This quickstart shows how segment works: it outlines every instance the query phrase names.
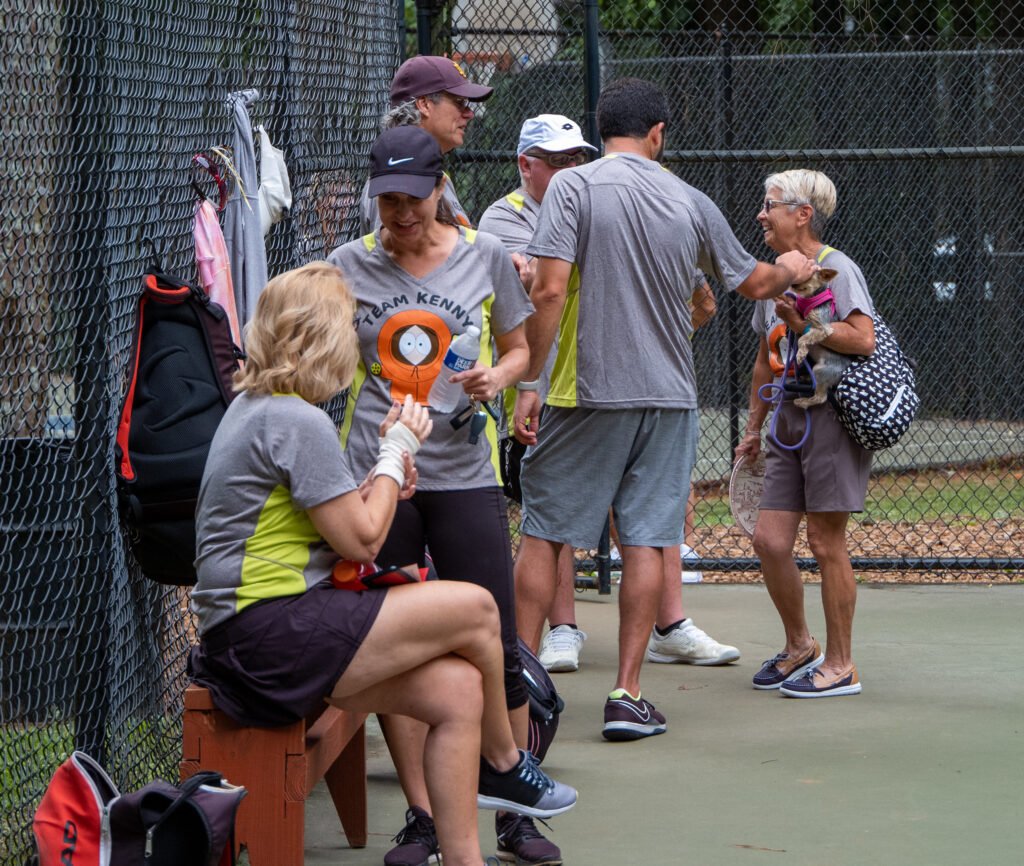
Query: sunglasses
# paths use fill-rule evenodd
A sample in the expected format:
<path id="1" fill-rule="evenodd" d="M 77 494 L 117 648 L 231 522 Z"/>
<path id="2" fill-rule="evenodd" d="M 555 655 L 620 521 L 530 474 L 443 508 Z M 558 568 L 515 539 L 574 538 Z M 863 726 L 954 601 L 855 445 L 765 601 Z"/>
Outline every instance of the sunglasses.
<path id="1" fill-rule="evenodd" d="M 767 214 L 774 207 L 782 205 L 793 206 L 800 206 L 806 203 L 801 202 L 769 199 L 767 198 L 763 201 L 762 208 Z"/>
<path id="2" fill-rule="evenodd" d="M 460 112 L 473 111 L 470 102 L 467 98 L 454 95 L 444 91 L 444 97 L 448 99 L 458 110 Z"/>
<path id="3" fill-rule="evenodd" d="M 579 166 L 586 162 L 586 154 L 581 150 L 572 152 L 555 152 L 551 153 L 543 152 L 529 152 L 524 155 L 529 157 L 542 160 L 549 166 L 556 169 Z"/>

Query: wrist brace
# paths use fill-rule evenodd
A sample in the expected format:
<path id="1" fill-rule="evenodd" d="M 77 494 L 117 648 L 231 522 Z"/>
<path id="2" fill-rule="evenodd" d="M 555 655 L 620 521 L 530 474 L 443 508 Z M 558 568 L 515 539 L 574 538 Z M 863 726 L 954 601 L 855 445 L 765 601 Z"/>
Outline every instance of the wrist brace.
<path id="1" fill-rule="evenodd" d="M 405 481 L 403 452 L 407 452 L 413 457 L 421 445 L 416 436 L 401 422 L 396 422 L 379 441 L 380 445 L 377 463 L 374 469 L 374 477 L 382 475 L 393 478 L 401 489 Z"/>

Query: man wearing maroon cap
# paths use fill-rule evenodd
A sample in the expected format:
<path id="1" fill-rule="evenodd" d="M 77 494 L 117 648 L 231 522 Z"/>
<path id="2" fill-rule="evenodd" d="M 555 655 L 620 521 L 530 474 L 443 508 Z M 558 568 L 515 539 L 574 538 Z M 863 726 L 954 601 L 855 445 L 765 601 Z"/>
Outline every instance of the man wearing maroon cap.
<path id="1" fill-rule="evenodd" d="M 492 95 L 493 89 L 470 81 L 457 63 L 448 57 L 421 55 L 409 59 L 399 67 L 392 81 L 390 92 L 391 110 L 381 119 L 382 130 L 405 125 L 418 125 L 433 136 L 444 154 L 463 144 L 465 129 L 474 116 L 470 103 L 484 101 Z M 379 224 L 376 203 L 364 187 L 360 205 L 362 234 L 372 233 Z M 471 224 L 449 178 L 443 194 L 457 221 L 467 227 Z"/>

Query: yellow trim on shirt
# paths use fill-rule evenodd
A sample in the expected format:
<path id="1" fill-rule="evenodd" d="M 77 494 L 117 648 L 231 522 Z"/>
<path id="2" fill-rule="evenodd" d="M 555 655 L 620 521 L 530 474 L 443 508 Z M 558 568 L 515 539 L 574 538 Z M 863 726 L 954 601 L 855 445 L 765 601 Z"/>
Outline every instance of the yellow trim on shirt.
<path id="1" fill-rule="evenodd" d="M 551 383 L 546 401 L 548 405 L 572 408 L 577 406 L 577 371 L 580 276 L 578 267 L 573 264 L 567 286 L 567 297 L 560 321 L 557 352 L 551 378 Z"/>
<path id="2" fill-rule="evenodd" d="M 362 237 L 363 244 L 367 251 L 373 251 L 377 244 L 376 238 L 373 232 Z"/>
<path id="3" fill-rule="evenodd" d="M 236 591 L 236 614 L 255 602 L 265 599 L 299 594 L 306 591 L 305 570 L 309 562 L 311 545 L 322 540 L 305 511 L 295 506 L 288 489 L 279 484 L 272 490 L 263 507 L 252 534 L 246 541 L 241 570 L 241 584 Z"/>
<path id="4" fill-rule="evenodd" d="M 340 431 L 340 440 L 343 448 L 347 446 L 348 438 L 350 434 L 359 393 L 368 376 L 364 362 L 361 357 L 358 362 L 352 382 L 349 388 L 344 415 Z"/>
<path id="5" fill-rule="evenodd" d="M 506 196 L 505 198 L 508 203 L 513 206 L 517 212 L 521 212 L 525 206 L 525 197 L 517 191 L 513 191 Z"/>

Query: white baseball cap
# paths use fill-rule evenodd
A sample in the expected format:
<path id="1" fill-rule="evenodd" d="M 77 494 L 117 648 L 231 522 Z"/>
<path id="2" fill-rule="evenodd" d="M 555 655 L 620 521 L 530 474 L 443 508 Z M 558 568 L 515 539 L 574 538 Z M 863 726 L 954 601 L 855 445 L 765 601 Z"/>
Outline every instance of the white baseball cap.
<path id="1" fill-rule="evenodd" d="M 597 148 L 588 143 L 584 139 L 579 125 L 567 117 L 553 114 L 543 114 L 526 120 L 522 125 L 517 152 L 517 157 L 534 148 L 550 152 L 560 152 L 583 148 L 596 152 Z"/>

